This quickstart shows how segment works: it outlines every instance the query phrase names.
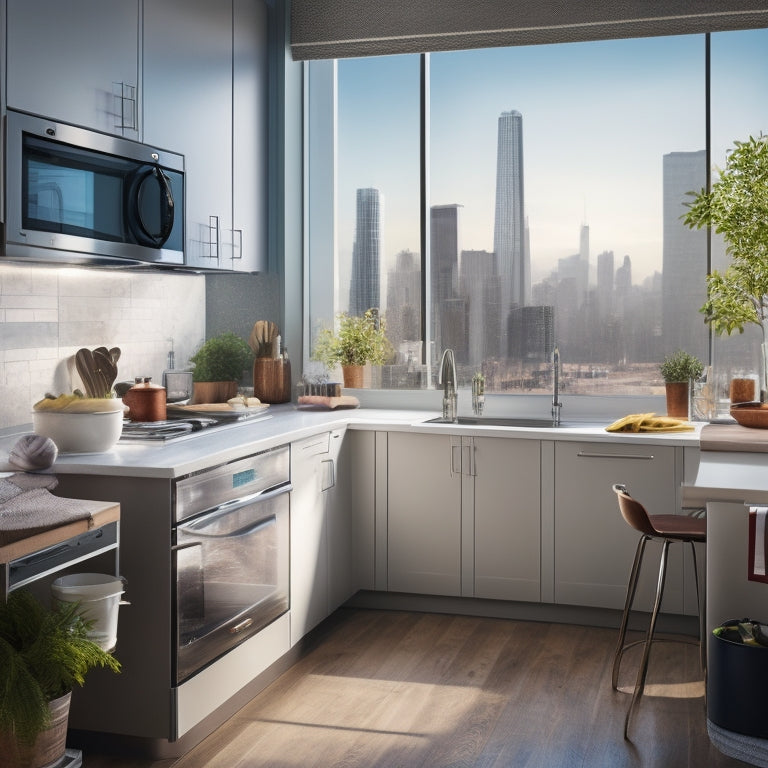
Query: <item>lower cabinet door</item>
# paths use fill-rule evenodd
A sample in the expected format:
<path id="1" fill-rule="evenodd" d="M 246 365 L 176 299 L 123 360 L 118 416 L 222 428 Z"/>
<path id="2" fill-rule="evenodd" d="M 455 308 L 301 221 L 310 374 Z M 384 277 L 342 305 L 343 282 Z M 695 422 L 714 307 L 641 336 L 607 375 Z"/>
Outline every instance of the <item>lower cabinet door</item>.
<path id="1" fill-rule="evenodd" d="M 540 440 L 474 437 L 474 458 L 471 477 L 474 483 L 474 596 L 482 598 L 529 601 L 540 601 L 541 536 Z"/>
<path id="2" fill-rule="evenodd" d="M 556 603 L 623 609 L 629 575 L 640 534 L 630 527 L 621 516 L 612 487 L 613 483 L 624 483 L 632 495 L 645 506 L 649 513 L 676 514 L 676 473 L 675 448 L 657 445 L 562 442 L 555 445 L 555 599 Z M 683 544 L 671 545 L 662 611 L 683 613 Z M 661 547 L 654 541 L 646 546 L 643 572 L 634 607 L 650 611 L 655 593 Z"/>
<path id="3" fill-rule="evenodd" d="M 461 498 L 460 443 L 452 442 L 451 436 L 390 432 L 388 436 L 388 466 L 387 587 L 389 591 L 440 595 L 461 595 Z M 452 466 L 453 457 L 458 461 L 458 466 Z"/>

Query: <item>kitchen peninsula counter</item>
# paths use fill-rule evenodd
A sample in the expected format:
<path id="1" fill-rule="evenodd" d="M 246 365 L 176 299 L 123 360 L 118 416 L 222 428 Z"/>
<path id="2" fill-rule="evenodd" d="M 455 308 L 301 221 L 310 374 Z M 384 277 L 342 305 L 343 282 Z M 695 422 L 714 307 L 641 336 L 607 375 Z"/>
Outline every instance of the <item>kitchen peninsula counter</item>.
<path id="1" fill-rule="evenodd" d="M 768 505 L 768 430 L 753 429 L 736 425 L 708 425 L 702 430 L 700 457 L 695 479 L 683 486 L 683 501 L 691 506 L 706 505 L 707 515 L 706 636 L 725 621 L 747 617 L 762 624 L 768 621 L 766 606 L 768 587 L 764 577 L 749 577 L 750 551 L 755 545 L 750 536 L 750 508 Z M 721 751 L 749 762 L 754 758 L 759 765 L 768 764 L 768 741 L 738 734 L 722 728 L 708 719 L 710 736 Z M 714 656 L 709 663 L 719 663 Z M 710 707 L 708 716 L 715 711 Z"/>

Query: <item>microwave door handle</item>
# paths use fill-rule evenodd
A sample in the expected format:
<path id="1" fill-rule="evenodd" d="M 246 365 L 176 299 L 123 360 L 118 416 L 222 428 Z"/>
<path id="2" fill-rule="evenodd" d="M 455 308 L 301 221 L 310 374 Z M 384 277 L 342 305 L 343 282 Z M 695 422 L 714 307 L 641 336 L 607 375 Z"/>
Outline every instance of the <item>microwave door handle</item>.
<path id="1" fill-rule="evenodd" d="M 159 166 L 155 166 L 154 170 L 154 174 L 161 188 L 161 231 L 159 235 L 159 245 L 165 243 L 172 232 L 175 214 L 175 205 L 170 180 L 168 176 Z"/>
<path id="2" fill-rule="evenodd" d="M 169 178 L 158 165 L 150 166 L 144 166 L 135 173 L 128 188 L 127 195 L 128 204 L 127 209 L 128 225 L 139 244 L 159 248 L 166 242 L 171 233 L 174 222 L 175 206 Z M 160 188 L 160 232 L 150 232 L 142 219 L 140 204 L 140 196 L 143 185 L 150 182 L 150 178 L 154 179 Z"/>

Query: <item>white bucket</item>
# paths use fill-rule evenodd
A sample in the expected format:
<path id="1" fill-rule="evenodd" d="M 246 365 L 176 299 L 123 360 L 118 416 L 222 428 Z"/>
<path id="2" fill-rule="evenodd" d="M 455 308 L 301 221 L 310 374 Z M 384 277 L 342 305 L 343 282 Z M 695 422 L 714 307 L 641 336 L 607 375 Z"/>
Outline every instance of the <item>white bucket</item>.
<path id="1" fill-rule="evenodd" d="M 54 599 L 63 602 L 79 602 L 81 614 L 86 621 L 94 621 L 87 637 L 106 651 L 112 651 L 116 647 L 117 635 L 118 609 L 121 602 L 121 596 L 124 592 L 122 579 L 114 576 L 94 573 L 80 573 L 57 578 L 50 587 Z"/>

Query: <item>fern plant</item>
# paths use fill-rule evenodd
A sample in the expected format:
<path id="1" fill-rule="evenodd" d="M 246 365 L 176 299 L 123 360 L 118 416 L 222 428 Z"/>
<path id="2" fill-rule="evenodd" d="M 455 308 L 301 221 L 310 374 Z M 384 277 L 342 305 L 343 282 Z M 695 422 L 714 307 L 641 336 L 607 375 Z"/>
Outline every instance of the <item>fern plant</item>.
<path id="1" fill-rule="evenodd" d="M 58 602 L 53 609 L 47 609 L 30 592 L 19 590 L 10 594 L 5 604 L 0 603 L 0 730 L 12 734 L 21 744 L 32 744 L 38 734 L 48 726 L 50 714 L 48 703 L 72 690 L 77 685 L 82 687 L 87 671 L 96 666 L 108 668 L 116 672 L 120 671 L 120 662 L 86 637 L 93 622 L 85 621 L 79 613 L 79 603 Z"/>

